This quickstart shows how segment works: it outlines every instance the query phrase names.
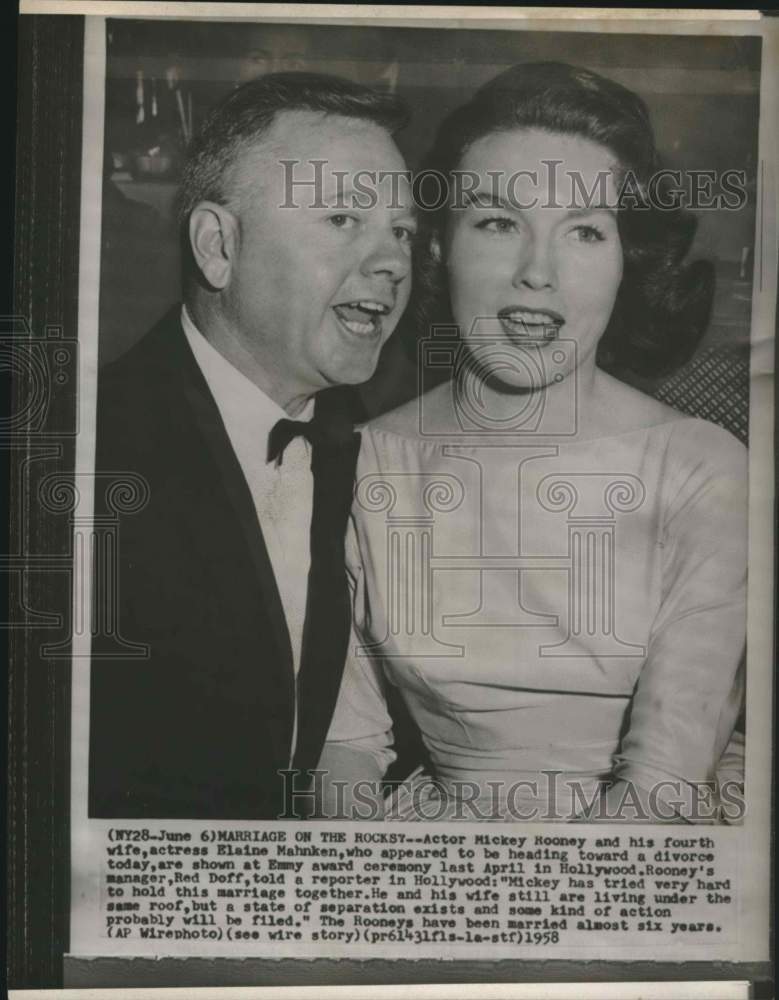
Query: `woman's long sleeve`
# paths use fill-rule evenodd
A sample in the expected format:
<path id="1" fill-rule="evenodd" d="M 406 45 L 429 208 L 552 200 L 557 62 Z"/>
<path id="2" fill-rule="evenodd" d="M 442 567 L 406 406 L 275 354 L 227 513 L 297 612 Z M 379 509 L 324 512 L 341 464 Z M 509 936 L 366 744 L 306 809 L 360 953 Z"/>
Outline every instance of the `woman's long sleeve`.
<path id="1" fill-rule="evenodd" d="M 323 759 L 329 748 L 336 748 L 342 761 L 346 753 L 370 754 L 383 775 L 396 756 L 393 749 L 392 723 L 383 689 L 384 681 L 380 662 L 361 652 L 362 641 L 360 629 L 365 617 L 365 598 L 362 569 L 355 535 L 350 525 L 347 537 L 347 561 L 353 604 L 353 627 L 345 666 L 337 703 L 328 734 Z"/>
<path id="2" fill-rule="evenodd" d="M 615 776 L 649 791 L 664 782 L 661 800 L 690 799 L 685 785 L 712 780 L 720 756 L 732 732 L 740 706 L 741 677 L 738 670 L 743 652 L 746 625 L 747 469 L 745 449 L 725 431 L 697 420 L 692 433 L 684 433 L 682 441 L 669 443 L 668 505 L 659 543 L 663 547 L 662 602 L 650 635 L 647 657 L 636 685 L 627 729 L 616 761 Z"/>

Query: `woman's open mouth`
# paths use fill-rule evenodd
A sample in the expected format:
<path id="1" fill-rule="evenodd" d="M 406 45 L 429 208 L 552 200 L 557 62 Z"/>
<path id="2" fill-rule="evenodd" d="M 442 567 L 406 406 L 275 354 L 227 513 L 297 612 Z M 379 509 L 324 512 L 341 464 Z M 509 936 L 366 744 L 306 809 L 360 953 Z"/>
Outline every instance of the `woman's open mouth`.
<path id="1" fill-rule="evenodd" d="M 497 315 L 502 327 L 511 339 L 519 343 L 545 343 L 557 339 L 559 332 L 565 321 L 559 313 L 542 310 L 530 310 L 526 308 L 513 306 L 502 309 Z"/>
<path id="2" fill-rule="evenodd" d="M 358 337 L 379 338 L 382 333 L 382 317 L 391 311 L 391 306 L 372 300 L 360 300 L 354 302 L 336 305 L 332 308 L 340 322 L 352 335 Z"/>

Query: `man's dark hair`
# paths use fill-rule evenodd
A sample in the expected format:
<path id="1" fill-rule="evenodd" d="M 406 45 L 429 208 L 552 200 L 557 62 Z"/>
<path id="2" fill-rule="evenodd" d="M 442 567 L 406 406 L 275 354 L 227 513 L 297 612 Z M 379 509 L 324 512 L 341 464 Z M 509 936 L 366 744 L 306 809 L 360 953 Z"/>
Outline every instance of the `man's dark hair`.
<path id="1" fill-rule="evenodd" d="M 615 155 L 623 177 L 629 173 L 637 180 L 640 199 L 650 178 L 661 167 L 648 110 L 643 100 L 625 87 L 585 68 L 554 62 L 517 64 L 486 83 L 469 102 L 453 111 L 441 124 L 424 168 L 449 178 L 470 146 L 487 135 L 518 129 L 532 129 L 583 137 L 606 147 Z M 691 358 L 708 324 L 714 289 L 714 270 L 710 261 L 685 261 L 698 223 L 694 215 L 680 207 L 663 210 L 646 203 L 630 204 L 627 198 L 616 215 L 624 257 L 624 272 L 612 317 L 598 347 L 598 364 L 613 372 L 629 370 L 645 375 L 658 375 L 672 370 Z M 435 236 L 440 243 L 447 219 L 447 206 L 422 215 L 428 250 L 418 256 L 414 306 L 424 337 L 430 322 L 452 323 L 444 267 L 431 250 Z"/>
<path id="2" fill-rule="evenodd" d="M 184 231 L 192 211 L 203 199 L 225 204 L 228 199 L 225 183 L 233 166 L 244 151 L 258 140 L 272 125 L 277 114 L 286 111 L 309 111 L 372 122 L 392 134 L 408 123 L 409 113 L 405 103 L 396 96 L 335 76 L 305 72 L 284 72 L 262 76 L 233 91 L 210 111 L 189 152 L 178 196 L 177 215 L 184 245 L 188 243 Z"/>

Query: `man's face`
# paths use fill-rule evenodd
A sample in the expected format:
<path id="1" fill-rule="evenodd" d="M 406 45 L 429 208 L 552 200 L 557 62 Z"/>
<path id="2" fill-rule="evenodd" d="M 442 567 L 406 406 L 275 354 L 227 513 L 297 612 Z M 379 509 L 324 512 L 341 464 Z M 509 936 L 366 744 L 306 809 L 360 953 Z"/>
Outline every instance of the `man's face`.
<path id="1" fill-rule="evenodd" d="M 410 189 L 403 159 L 388 133 L 371 122 L 301 111 L 281 112 L 261 140 L 241 157 L 232 180 L 239 223 L 238 245 L 223 298 L 233 335 L 241 340 L 241 349 L 266 374 L 277 398 L 309 395 L 329 385 L 362 383 L 373 375 L 381 348 L 393 331 L 407 303 L 410 289 L 410 257 L 414 222 Z M 373 198 L 354 191 L 354 182 L 372 190 Z M 395 179 L 370 184 L 382 172 L 395 174 Z M 310 182 L 317 176 L 322 180 L 315 188 Z M 297 161 L 293 168 L 280 161 Z M 316 168 L 311 161 L 326 161 Z"/>

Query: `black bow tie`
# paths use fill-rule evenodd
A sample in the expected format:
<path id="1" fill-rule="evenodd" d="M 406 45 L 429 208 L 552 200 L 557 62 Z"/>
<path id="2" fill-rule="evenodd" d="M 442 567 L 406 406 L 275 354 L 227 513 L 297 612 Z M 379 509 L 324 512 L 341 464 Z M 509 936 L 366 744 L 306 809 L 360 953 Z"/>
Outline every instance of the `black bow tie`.
<path id="1" fill-rule="evenodd" d="M 281 465 L 283 461 L 283 454 L 291 440 L 297 436 L 304 436 L 313 446 L 314 438 L 318 435 L 312 425 L 313 421 L 306 422 L 288 419 L 281 419 L 273 426 L 268 437 L 267 460 Z"/>
<path id="2" fill-rule="evenodd" d="M 299 436 L 305 437 L 314 449 L 325 452 L 342 449 L 353 443 L 356 436 L 351 421 L 343 414 L 336 412 L 326 412 L 318 400 L 313 420 L 301 421 L 284 418 L 278 421 L 271 430 L 268 437 L 267 458 L 269 462 L 276 461 L 280 466 L 283 461 L 283 454 L 290 441 Z"/>

